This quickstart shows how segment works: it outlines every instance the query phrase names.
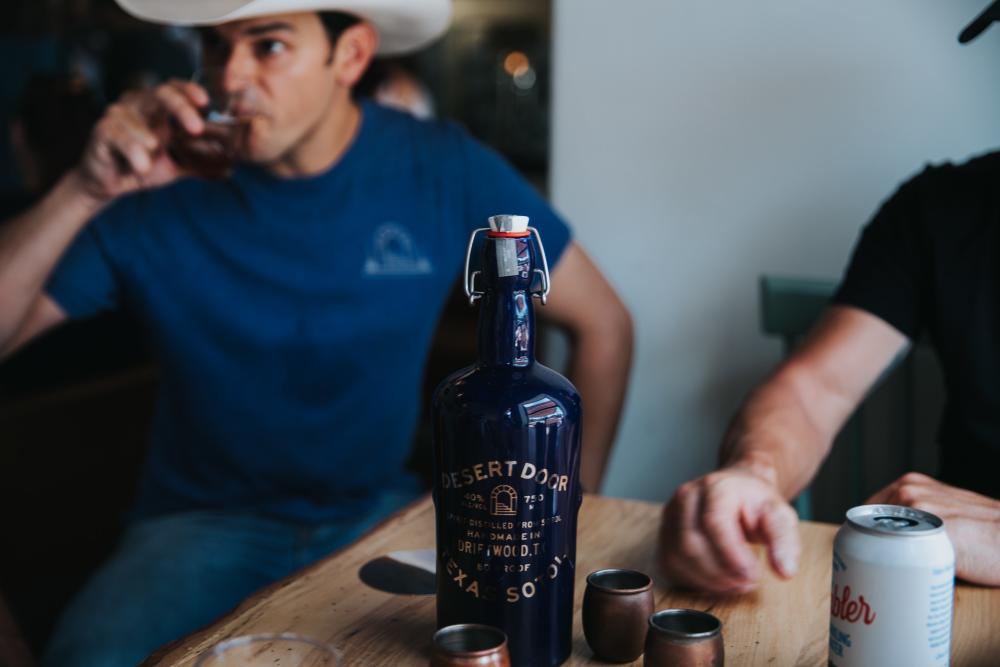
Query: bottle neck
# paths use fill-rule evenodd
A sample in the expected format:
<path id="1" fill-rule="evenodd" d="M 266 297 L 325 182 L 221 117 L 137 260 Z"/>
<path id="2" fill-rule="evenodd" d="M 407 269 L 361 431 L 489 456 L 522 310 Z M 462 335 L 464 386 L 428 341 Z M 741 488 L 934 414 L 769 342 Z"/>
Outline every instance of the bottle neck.
<path id="1" fill-rule="evenodd" d="M 528 366 L 534 363 L 534 312 L 530 290 L 533 273 L 534 248 L 529 237 L 519 238 L 487 238 L 483 248 L 481 270 L 483 297 L 481 302 L 478 329 L 478 349 L 480 362 L 489 365 Z"/>

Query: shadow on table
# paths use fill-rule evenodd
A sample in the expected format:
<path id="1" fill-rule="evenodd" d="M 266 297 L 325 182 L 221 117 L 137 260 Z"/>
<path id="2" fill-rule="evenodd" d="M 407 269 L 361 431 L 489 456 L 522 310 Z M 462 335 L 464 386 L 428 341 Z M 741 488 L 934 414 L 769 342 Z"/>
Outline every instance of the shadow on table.
<path id="1" fill-rule="evenodd" d="M 436 590 L 435 553 L 431 548 L 424 550 L 396 551 L 379 557 L 367 562 L 359 571 L 359 577 L 363 583 L 377 590 L 398 595 L 434 595 Z"/>

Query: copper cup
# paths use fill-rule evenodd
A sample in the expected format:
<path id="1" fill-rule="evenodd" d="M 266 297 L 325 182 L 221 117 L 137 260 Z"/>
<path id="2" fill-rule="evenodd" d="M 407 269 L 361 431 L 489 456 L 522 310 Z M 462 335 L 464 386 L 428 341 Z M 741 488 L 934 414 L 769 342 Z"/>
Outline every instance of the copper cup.
<path id="1" fill-rule="evenodd" d="M 724 663 L 724 646 L 722 636 L 722 623 L 718 618 L 706 612 L 688 609 L 669 609 L 651 614 L 648 622 L 649 630 L 645 646 L 644 667 L 722 667 Z"/>
<path id="2" fill-rule="evenodd" d="M 493 626 L 473 624 L 461 624 L 444 627 L 436 632 L 433 638 L 432 656 L 430 663 L 431 667 L 511 667 L 506 634 Z"/>
<path id="3" fill-rule="evenodd" d="M 583 604 L 583 624 L 586 641 L 597 657 L 608 662 L 632 662 L 642 654 L 648 628 L 647 621 L 653 610 L 654 604 L 651 577 L 638 571 L 622 569 L 604 569 L 591 573 L 587 578 L 587 584 Z"/>

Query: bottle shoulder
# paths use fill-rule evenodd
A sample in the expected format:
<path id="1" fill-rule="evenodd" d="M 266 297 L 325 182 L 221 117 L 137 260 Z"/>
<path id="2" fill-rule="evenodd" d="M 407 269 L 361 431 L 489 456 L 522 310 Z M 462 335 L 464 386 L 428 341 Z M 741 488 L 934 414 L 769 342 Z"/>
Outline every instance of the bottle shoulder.
<path id="1" fill-rule="evenodd" d="M 455 372 L 440 384 L 434 394 L 434 406 L 438 409 L 447 408 L 484 413 L 505 412 L 514 407 L 522 408 L 547 401 L 557 403 L 562 409 L 577 412 L 580 408 L 580 397 L 574 385 L 566 378 L 554 370 L 536 362 L 526 367 L 474 365 Z"/>

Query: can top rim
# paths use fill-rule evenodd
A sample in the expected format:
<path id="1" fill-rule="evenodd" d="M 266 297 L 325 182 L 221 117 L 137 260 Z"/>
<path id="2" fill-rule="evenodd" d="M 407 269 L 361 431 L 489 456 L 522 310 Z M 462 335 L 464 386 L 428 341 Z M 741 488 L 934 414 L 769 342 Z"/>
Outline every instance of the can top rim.
<path id="1" fill-rule="evenodd" d="M 932 535 L 944 531 L 944 521 L 932 513 L 904 506 L 875 504 L 858 506 L 847 511 L 846 516 L 847 522 L 853 527 L 869 533 L 887 536 L 919 537 Z"/>

